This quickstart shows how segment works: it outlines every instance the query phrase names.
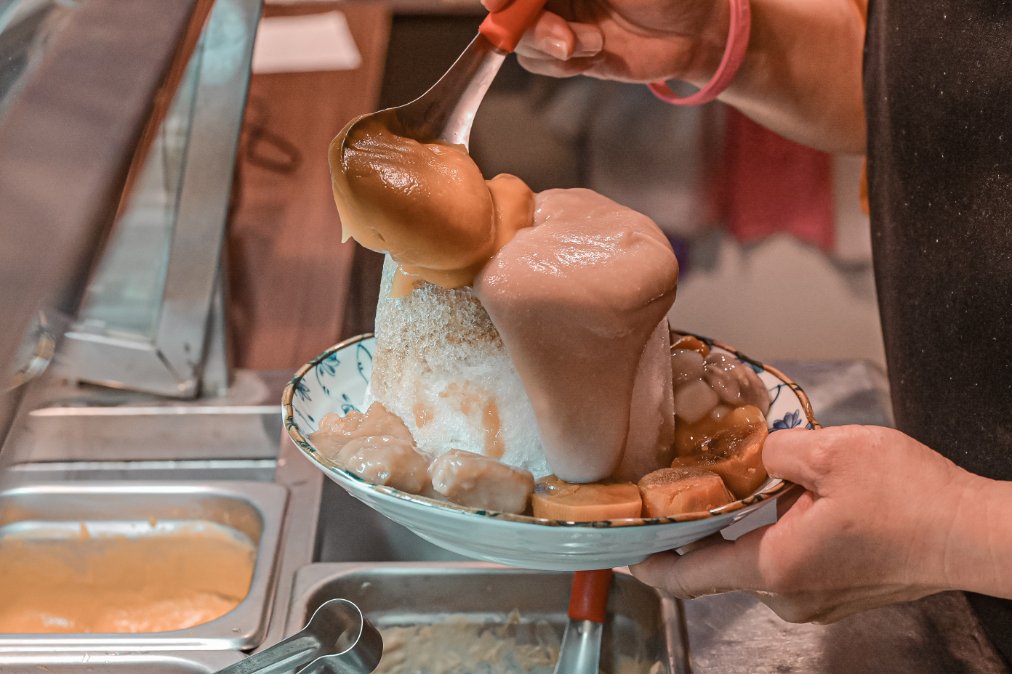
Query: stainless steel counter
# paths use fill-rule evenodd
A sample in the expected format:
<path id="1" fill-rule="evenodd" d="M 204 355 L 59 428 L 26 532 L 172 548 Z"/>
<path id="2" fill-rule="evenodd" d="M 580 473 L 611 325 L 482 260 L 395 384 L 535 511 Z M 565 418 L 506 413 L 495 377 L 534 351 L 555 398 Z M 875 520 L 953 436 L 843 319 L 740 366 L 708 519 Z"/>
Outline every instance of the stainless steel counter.
<path id="1" fill-rule="evenodd" d="M 133 520 L 147 511 L 158 490 L 170 493 L 194 491 L 193 485 L 216 485 L 224 494 L 247 488 L 253 494 L 269 488 L 273 506 L 257 514 L 271 535 L 256 538 L 273 549 L 258 551 L 258 558 L 269 566 L 247 598 L 258 605 L 246 607 L 262 619 L 240 644 L 236 610 L 215 621 L 183 631 L 132 635 L 87 635 L 87 639 L 38 638 L 0 634 L 0 671 L 26 672 L 145 671 L 214 672 L 242 656 L 237 649 L 253 650 L 282 639 L 295 572 L 313 561 L 323 477 L 282 436 L 278 400 L 290 373 L 239 371 L 228 395 L 194 401 L 173 401 L 131 393 L 74 386 L 49 375 L 28 389 L 21 413 L 1 454 L 0 494 L 16 494 L 41 488 L 63 492 L 85 490 L 96 502 L 123 489 L 131 489 L 137 504 L 117 502 L 124 519 Z M 85 521 L 87 513 L 75 511 L 56 519 Z M 236 526 L 249 514 L 231 513 L 228 521 Z M 212 631 L 225 628 L 227 636 L 209 639 Z M 17 507 L 11 517 L 23 517 L 26 509 Z M 205 495 L 195 493 L 198 503 L 208 504 Z"/>
<path id="2" fill-rule="evenodd" d="M 960 593 L 944 593 L 916 601 L 864 612 L 827 626 L 785 623 L 748 593 L 731 593 L 684 602 L 691 665 L 694 672 L 719 672 L 723 674 L 782 674 L 788 672 L 847 674 L 873 673 L 906 674 L 952 674 L 958 672 L 999 674 L 1007 671 L 982 632 L 965 599 Z"/>
<path id="3" fill-rule="evenodd" d="M 256 480 L 281 484 L 288 494 L 278 554 L 277 579 L 264 646 L 276 642 L 293 629 L 291 610 L 297 602 L 296 572 L 315 562 L 358 562 L 364 569 L 392 562 L 444 562 L 461 560 L 373 513 L 328 481 L 281 434 L 277 401 L 290 372 L 240 372 L 230 396 L 194 403 L 147 400 L 114 392 L 83 391 L 52 382 L 28 396 L 32 412 L 21 419 L 4 454 L 6 483 L 45 480 Z M 747 594 L 734 593 L 685 602 L 689 660 L 695 672 L 915 672 L 919 674 L 1006 671 L 981 631 L 961 594 L 949 593 L 864 613 L 829 626 L 788 624 Z M 807 389 L 819 419 L 826 425 L 857 423 L 890 425 L 885 373 L 870 363 L 848 361 L 828 363 L 791 362 L 775 363 Z M 224 661 L 236 653 L 192 652 L 193 668 Z M 60 654 L 68 673 L 77 654 Z"/>

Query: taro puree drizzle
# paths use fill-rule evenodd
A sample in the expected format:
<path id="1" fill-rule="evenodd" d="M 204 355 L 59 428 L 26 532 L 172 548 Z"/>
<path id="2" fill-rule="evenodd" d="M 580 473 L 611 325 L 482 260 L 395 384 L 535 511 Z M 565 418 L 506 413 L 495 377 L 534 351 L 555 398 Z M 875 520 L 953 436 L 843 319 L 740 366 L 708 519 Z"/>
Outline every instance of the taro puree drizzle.
<path id="1" fill-rule="evenodd" d="M 559 478 L 572 482 L 594 482 L 611 477 L 627 452 L 658 453 L 658 447 L 626 447 L 638 365 L 675 299 L 678 265 L 667 239 L 650 218 L 586 189 L 550 190 L 535 195 L 520 179 L 505 174 L 486 181 L 464 147 L 437 142 L 423 143 L 400 135 L 396 116 L 380 114 L 352 120 L 331 143 L 329 155 L 334 193 L 345 238 L 355 238 L 363 247 L 389 254 L 400 266 L 394 294 L 406 294 L 421 280 L 452 288 L 471 284 L 499 332 L 531 400 L 548 464 Z"/>

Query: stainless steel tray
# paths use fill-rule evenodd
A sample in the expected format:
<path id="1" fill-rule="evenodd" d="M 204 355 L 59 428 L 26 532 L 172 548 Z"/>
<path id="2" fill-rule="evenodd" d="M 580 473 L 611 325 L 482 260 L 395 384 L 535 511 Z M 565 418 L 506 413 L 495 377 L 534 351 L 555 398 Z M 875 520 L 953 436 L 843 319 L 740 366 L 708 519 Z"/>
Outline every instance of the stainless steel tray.
<path id="1" fill-rule="evenodd" d="M 201 652 L 172 652 L 153 654 L 88 653 L 33 655 L 0 655 L 0 671 L 13 674 L 133 674 L 140 672 L 147 674 L 211 674 L 241 659 L 242 654 L 237 652 L 205 651 Z"/>
<path id="2" fill-rule="evenodd" d="M 356 603 L 378 628 L 443 622 L 450 616 L 468 623 L 505 623 L 510 613 L 517 609 L 523 622 L 545 621 L 561 636 L 566 621 L 572 574 L 518 569 L 477 562 L 447 563 L 310 564 L 296 572 L 287 624 L 288 634 L 298 631 L 322 602 L 335 597 L 346 598 Z M 679 603 L 640 583 L 627 573 L 617 572 L 609 599 L 602 654 L 602 667 L 609 672 L 619 655 L 659 663 L 661 672 L 668 674 L 688 672 L 684 621 Z"/>
<path id="3" fill-rule="evenodd" d="M 0 492 L 0 537 L 28 529 L 79 529 L 82 525 L 92 531 L 102 531 L 128 536 L 149 530 L 152 520 L 170 528 L 190 522 L 210 522 L 244 535 L 256 546 L 256 558 L 249 592 L 236 608 L 218 619 L 183 630 L 132 634 L 22 634 L 0 633 L 0 653 L 63 652 L 88 650 L 119 651 L 170 650 L 249 650 L 262 642 L 270 614 L 287 489 L 275 484 L 239 481 L 194 483 L 194 482 L 86 482 L 26 485 Z"/>

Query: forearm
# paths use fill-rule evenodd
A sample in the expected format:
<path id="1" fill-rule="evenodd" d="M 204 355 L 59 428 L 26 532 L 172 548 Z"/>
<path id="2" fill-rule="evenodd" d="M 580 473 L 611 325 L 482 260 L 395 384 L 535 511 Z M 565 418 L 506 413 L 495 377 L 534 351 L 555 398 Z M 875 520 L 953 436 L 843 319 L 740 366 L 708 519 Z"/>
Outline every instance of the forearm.
<path id="1" fill-rule="evenodd" d="M 721 96 L 721 100 L 737 108 L 759 123 L 795 141 L 831 152 L 864 153 L 866 136 L 861 83 L 866 5 L 865 0 L 751 0 L 752 30 L 747 56 L 732 86 Z M 717 67 L 723 47 L 712 45 L 701 50 L 687 79 L 697 85 L 703 84 Z"/>
<path id="2" fill-rule="evenodd" d="M 989 480 L 975 476 L 970 485 L 964 489 L 948 530 L 942 568 L 944 586 L 956 589 L 1012 599 L 1012 482 Z"/>
<path id="3" fill-rule="evenodd" d="M 745 59 L 731 85 L 719 98 L 782 135 L 813 147 L 834 152 L 864 153 L 866 136 L 862 92 L 862 70 L 867 0 L 744 0 L 751 3 L 752 26 Z M 560 78 L 581 74 L 602 79 L 645 83 L 676 78 L 701 87 L 715 75 L 726 47 L 731 14 L 728 0 L 560 0 L 550 3 L 532 30 L 528 31 L 517 50 L 522 66 L 533 72 Z M 502 7 L 511 0 L 482 0 L 491 9 Z"/>

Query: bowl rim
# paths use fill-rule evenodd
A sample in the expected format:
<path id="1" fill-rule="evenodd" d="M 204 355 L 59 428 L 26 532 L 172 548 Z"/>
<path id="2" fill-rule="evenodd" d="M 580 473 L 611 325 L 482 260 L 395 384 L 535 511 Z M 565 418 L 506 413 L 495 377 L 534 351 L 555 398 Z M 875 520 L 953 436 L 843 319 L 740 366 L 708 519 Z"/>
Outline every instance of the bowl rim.
<path id="1" fill-rule="evenodd" d="M 317 458 L 319 453 L 302 433 L 295 418 L 293 402 L 296 391 L 304 376 L 334 353 L 374 337 L 374 333 L 367 332 L 344 340 L 326 349 L 297 370 L 282 393 L 282 414 L 284 427 L 293 443 L 305 454 L 306 458 L 336 477 L 346 480 L 358 487 L 404 501 L 440 511 L 546 527 L 605 528 L 653 526 L 703 520 L 735 512 L 782 494 L 795 485 L 781 478 L 773 478 L 753 494 L 713 509 L 668 517 L 634 518 L 588 521 L 553 520 L 466 506 L 410 493 L 388 486 L 371 483 L 355 474 Z M 714 339 L 681 329 L 668 328 L 672 336 L 687 336 L 696 338 L 708 345 L 728 352 L 740 360 L 768 372 L 792 390 L 799 400 L 808 423 L 806 428 L 817 429 L 822 427 L 815 417 L 809 398 L 799 385 L 777 368 L 748 356 L 736 348 Z"/>

